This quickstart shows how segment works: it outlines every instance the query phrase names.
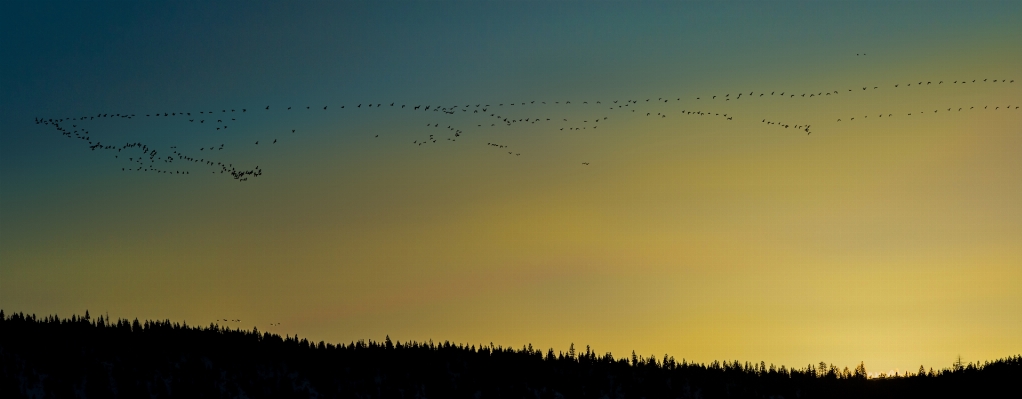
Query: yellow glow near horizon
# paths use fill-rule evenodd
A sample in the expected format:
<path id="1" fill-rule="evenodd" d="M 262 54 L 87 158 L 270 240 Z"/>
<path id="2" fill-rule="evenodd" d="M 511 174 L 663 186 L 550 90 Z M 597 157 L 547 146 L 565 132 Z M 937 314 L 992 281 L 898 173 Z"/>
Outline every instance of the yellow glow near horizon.
<path id="1" fill-rule="evenodd" d="M 111 154 L 81 154 L 49 126 L 36 132 L 2 118 L 4 181 L 0 188 L 0 309 L 35 313 L 108 312 L 114 317 L 166 319 L 204 325 L 216 319 L 241 319 L 237 326 L 340 343 L 360 339 L 429 340 L 566 349 L 570 343 L 621 357 L 636 353 L 705 362 L 734 359 L 800 367 L 823 361 L 850 368 L 862 361 L 869 371 L 948 367 L 959 354 L 968 362 L 1022 354 L 1022 109 L 1022 79 L 1015 24 L 987 25 L 986 5 L 909 23 L 905 13 L 864 11 L 846 4 L 809 5 L 842 11 L 805 15 L 788 24 L 731 9 L 713 13 L 679 2 L 684 11 L 637 14 L 603 11 L 621 27 L 537 21 L 525 31 L 476 14 L 458 21 L 490 21 L 465 40 L 430 42 L 451 33 L 430 24 L 451 18 L 411 18 L 365 37 L 326 30 L 302 36 L 266 27 L 267 32 L 321 45 L 287 46 L 246 72 L 265 81 L 225 83 L 174 63 L 167 79 L 191 89 L 146 99 L 150 82 L 134 81 L 127 100 L 83 99 L 45 112 L 74 114 L 95 108 L 203 107 L 210 103 L 257 103 L 231 123 L 230 134 L 171 119 L 96 120 L 90 126 L 103 141 L 147 140 L 182 147 L 226 141 L 223 159 L 263 168 L 267 174 L 242 185 L 209 171 L 190 180 L 124 173 Z M 375 97 L 425 104 L 494 102 L 486 113 L 438 113 L 396 108 Z M 265 44 L 248 42 L 231 63 L 199 62 L 248 68 L 247 54 L 264 52 Z M 12 83 L 49 80 L 29 73 L 71 62 L 24 66 Z M 955 27 L 955 38 L 905 31 L 923 26 Z M 490 114 L 543 120 L 489 127 Z M 649 22 L 662 15 L 706 26 L 692 31 L 670 18 Z M 112 72 L 138 57 L 103 64 Z M 448 143 L 448 124 L 466 132 Z M 869 58 L 847 49 L 867 42 Z M 11 132 L 33 132 L 23 141 L 6 139 Z M 983 79 L 1014 79 L 1015 83 L 971 83 Z M 845 12 L 873 18 L 848 23 Z M 441 144 L 417 145 L 434 133 Z M 353 108 L 371 100 L 385 106 Z"/>

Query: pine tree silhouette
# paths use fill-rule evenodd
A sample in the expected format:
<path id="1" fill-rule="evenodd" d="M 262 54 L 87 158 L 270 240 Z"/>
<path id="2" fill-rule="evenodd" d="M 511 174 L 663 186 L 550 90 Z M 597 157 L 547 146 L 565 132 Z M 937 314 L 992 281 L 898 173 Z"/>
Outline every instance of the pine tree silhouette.
<path id="1" fill-rule="evenodd" d="M 994 397 L 1003 392 L 1016 392 L 1018 376 L 1022 374 L 1022 354 L 990 362 L 964 364 L 960 357 L 947 369 L 927 371 L 922 365 L 915 377 L 868 378 L 863 361 L 852 370 L 823 362 L 800 369 L 758 362 L 716 361 L 707 364 L 678 361 L 666 354 L 663 358 L 638 356 L 633 350 L 631 358 L 615 358 L 609 353 L 600 357 L 588 344 L 584 354 L 577 353 L 572 342 L 567 353 L 556 356 L 552 347 L 544 354 L 529 343 L 520 349 L 449 342 L 394 342 L 387 335 L 382 343 L 371 340 L 342 343 L 311 342 L 306 338 L 217 326 L 195 327 L 169 321 L 144 321 L 72 315 L 70 319 L 17 313 L 8 315 L 0 308 L 0 397 L 86 397 L 239 397 L 262 398 L 299 397 L 492 397 L 589 398 L 620 397 L 673 398 L 677 397 L 734 398 L 791 397 L 815 398 Z"/>

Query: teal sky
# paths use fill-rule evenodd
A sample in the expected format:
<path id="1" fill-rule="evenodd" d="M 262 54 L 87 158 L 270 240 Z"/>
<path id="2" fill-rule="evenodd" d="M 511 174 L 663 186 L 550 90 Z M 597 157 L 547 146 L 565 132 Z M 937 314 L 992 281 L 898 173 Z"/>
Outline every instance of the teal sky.
<path id="1" fill-rule="evenodd" d="M 4 2 L 0 14 L 0 309 L 38 313 L 109 312 L 111 316 L 184 320 L 204 324 L 224 318 L 245 320 L 238 325 L 332 341 L 393 338 L 566 348 L 572 342 L 623 356 L 632 350 L 704 361 L 733 358 L 799 367 L 822 360 L 844 366 L 862 361 L 877 371 L 947 365 L 959 354 L 969 360 L 993 359 L 1022 351 L 1022 213 L 1021 112 L 1008 108 L 1022 105 L 1022 3 L 1011 2 L 515 2 Z M 88 142 L 144 142 L 163 156 L 226 144 L 215 160 L 266 172 L 240 183 L 212 168 L 174 161 L 188 176 L 121 172 L 127 164 L 108 150 L 89 151 Z M 105 114 L 136 114 L 134 119 L 88 120 L 89 140 L 70 139 L 33 120 Z M 238 118 L 222 131 L 182 118 L 143 118 L 144 113 L 212 111 Z M 413 111 L 415 105 L 474 107 L 478 103 L 505 117 L 532 119 L 509 127 L 483 115 Z M 840 91 L 822 99 L 783 98 L 778 93 L 820 93 Z M 778 126 L 811 124 L 813 133 Z M 690 116 L 690 110 L 734 117 Z"/>

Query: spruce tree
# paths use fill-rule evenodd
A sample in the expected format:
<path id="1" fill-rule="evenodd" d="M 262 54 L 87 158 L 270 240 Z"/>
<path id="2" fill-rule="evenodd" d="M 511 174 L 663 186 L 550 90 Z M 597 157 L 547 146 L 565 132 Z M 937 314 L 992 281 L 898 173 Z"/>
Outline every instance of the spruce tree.
<path id="1" fill-rule="evenodd" d="M 867 373 L 865 368 L 864 366 L 864 362 L 860 362 L 860 364 L 855 368 L 854 373 L 854 377 L 857 378 L 864 379 L 867 377 Z"/>

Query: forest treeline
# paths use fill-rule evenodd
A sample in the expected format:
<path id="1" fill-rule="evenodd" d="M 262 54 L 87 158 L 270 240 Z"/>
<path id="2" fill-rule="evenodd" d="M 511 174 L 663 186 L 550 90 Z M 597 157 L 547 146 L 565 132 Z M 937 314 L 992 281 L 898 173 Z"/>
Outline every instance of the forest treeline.
<path id="1" fill-rule="evenodd" d="M 957 363 L 939 370 L 921 368 L 917 373 L 868 379 L 863 363 L 851 370 L 821 363 L 800 368 L 733 361 L 715 361 L 709 364 L 678 361 L 671 356 L 616 358 L 609 353 L 599 355 L 589 348 L 556 353 L 537 349 L 431 342 L 356 341 L 347 344 L 315 343 L 303 338 L 210 325 L 197 327 L 168 321 L 143 321 L 72 315 L 69 319 L 0 312 L 0 397 L 11 398 L 389 398 L 844 398 L 927 397 L 1022 397 L 1022 354 L 982 363 Z"/>

